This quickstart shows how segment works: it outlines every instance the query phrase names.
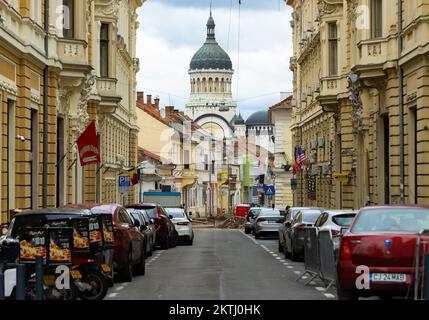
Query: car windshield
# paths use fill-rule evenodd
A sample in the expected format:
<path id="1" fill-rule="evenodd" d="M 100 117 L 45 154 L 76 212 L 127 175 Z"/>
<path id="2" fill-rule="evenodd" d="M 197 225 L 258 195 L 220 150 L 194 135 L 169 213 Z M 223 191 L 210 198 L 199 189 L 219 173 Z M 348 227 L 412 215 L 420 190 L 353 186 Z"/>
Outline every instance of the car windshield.
<path id="1" fill-rule="evenodd" d="M 356 215 L 355 213 L 351 213 L 349 214 L 343 214 L 332 217 L 332 221 L 339 226 L 344 227 L 350 227 Z"/>
<path id="2" fill-rule="evenodd" d="M 147 208 L 143 209 L 145 210 L 150 218 L 155 218 L 156 216 L 156 208 Z"/>
<path id="3" fill-rule="evenodd" d="M 280 210 L 276 209 L 262 209 L 260 213 L 260 216 L 281 216 L 281 214 Z"/>
<path id="4" fill-rule="evenodd" d="M 306 224 L 314 224 L 321 214 L 321 211 L 315 210 L 307 210 L 302 212 L 302 222 Z"/>
<path id="5" fill-rule="evenodd" d="M 424 229 L 429 229 L 429 210 L 425 209 L 383 208 L 385 209 L 379 209 L 365 210 L 360 213 L 353 227 L 352 232 L 356 233 L 371 232 L 409 232 L 416 233 Z"/>
<path id="6" fill-rule="evenodd" d="M 166 212 L 174 218 L 183 218 L 185 217 L 185 213 L 183 209 L 175 208 L 165 208 Z"/>
<path id="7" fill-rule="evenodd" d="M 304 208 L 294 208 L 290 209 L 291 213 L 291 217 L 292 219 L 295 218 L 295 217 L 299 211 L 300 211 Z"/>

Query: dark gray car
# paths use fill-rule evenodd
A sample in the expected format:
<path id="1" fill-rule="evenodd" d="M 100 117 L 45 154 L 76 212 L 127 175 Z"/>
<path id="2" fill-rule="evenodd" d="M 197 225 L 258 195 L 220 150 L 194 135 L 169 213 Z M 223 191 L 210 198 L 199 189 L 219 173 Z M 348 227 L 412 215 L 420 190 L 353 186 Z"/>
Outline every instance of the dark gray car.
<path id="1" fill-rule="evenodd" d="M 304 256 L 305 232 L 305 227 L 313 227 L 315 223 L 319 217 L 322 213 L 320 209 L 301 209 L 296 215 L 292 222 L 285 222 L 286 229 L 284 249 L 285 257 L 290 258 L 294 261 L 297 261 Z"/>

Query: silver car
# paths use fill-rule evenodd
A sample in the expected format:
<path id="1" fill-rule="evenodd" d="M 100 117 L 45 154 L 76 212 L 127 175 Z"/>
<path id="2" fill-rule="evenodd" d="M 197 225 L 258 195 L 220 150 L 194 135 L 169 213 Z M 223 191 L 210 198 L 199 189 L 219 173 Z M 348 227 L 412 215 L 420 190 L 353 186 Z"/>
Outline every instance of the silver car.
<path id="1" fill-rule="evenodd" d="M 186 212 L 183 208 L 165 208 L 165 210 L 170 217 L 171 220 L 175 227 L 180 239 L 184 239 L 187 245 L 193 245 L 194 238 L 194 234 L 192 226 L 192 218 L 189 217 Z"/>
<path id="2" fill-rule="evenodd" d="M 270 235 L 278 236 L 279 229 L 282 225 L 284 221 L 285 217 L 283 216 L 281 211 L 277 209 L 267 208 L 262 208 L 259 214 L 255 220 L 254 229 L 254 234 L 256 239 L 260 239 L 262 235 L 263 236 Z"/>
<path id="3" fill-rule="evenodd" d="M 262 209 L 258 207 L 254 207 L 250 209 L 246 216 L 246 218 L 244 230 L 246 234 L 250 234 L 254 229 L 254 226 L 255 220 L 259 214 L 261 210 Z"/>
<path id="4" fill-rule="evenodd" d="M 350 210 L 325 210 L 320 216 L 316 222 L 315 225 L 320 231 L 325 230 L 329 230 L 333 236 L 334 242 L 334 250 L 338 250 L 339 246 L 339 242 L 342 229 L 349 228 L 353 222 L 358 212 Z"/>

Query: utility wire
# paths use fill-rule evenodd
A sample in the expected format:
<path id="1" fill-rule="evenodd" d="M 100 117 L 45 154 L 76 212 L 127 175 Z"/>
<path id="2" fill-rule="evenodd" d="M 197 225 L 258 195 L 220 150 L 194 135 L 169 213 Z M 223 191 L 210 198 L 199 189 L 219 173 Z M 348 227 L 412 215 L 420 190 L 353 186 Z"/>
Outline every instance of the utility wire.
<path id="1" fill-rule="evenodd" d="M 237 93 L 236 95 L 238 100 L 239 94 L 239 88 L 240 70 L 240 48 L 241 30 L 241 0 L 239 0 L 238 17 L 238 47 L 237 70 Z"/>

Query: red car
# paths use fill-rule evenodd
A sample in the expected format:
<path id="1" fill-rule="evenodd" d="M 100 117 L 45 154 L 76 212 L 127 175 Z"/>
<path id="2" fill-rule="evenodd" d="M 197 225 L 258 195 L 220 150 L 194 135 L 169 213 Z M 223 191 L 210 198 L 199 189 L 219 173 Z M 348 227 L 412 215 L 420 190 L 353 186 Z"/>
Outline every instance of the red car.
<path id="1" fill-rule="evenodd" d="M 178 234 L 173 223 L 172 223 L 171 219 L 162 206 L 155 204 L 136 204 L 134 205 L 128 205 L 127 208 L 138 209 L 143 209 L 147 212 L 149 217 L 154 220 L 155 225 L 156 229 L 156 245 L 160 247 L 161 249 L 166 250 L 172 247 L 176 247 L 178 239 Z"/>
<path id="2" fill-rule="evenodd" d="M 115 240 L 114 259 L 114 267 L 118 272 L 121 279 L 126 282 L 132 281 L 134 269 L 137 275 L 145 275 L 145 269 L 146 247 L 144 235 L 139 230 L 140 226 L 126 210 L 125 208 L 118 204 L 85 204 L 83 205 L 70 205 L 66 207 L 73 208 L 88 209 L 95 213 L 100 212 L 108 212 L 112 214 Z"/>
<path id="3" fill-rule="evenodd" d="M 249 204 L 240 204 L 236 206 L 235 211 L 235 216 L 240 217 L 246 217 L 251 207 Z"/>
<path id="4" fill-rule="evenodd" d="M 424 229 L 429 229 L 429 208 L 418 206 L 382 206 L 365 208 L 360 211 L 350 229 L 344 236 L 341 242 L 337 270 L 337 291 L 339 299 L 357 299 L 358 297 L 379 296 L 383 298 L 389 298 L 399 296 L 412 296 L 414 288 L 416 249 L 417 233 Z M 428 237 L 423 237 L 422 240 L 428 240 Z"/>

